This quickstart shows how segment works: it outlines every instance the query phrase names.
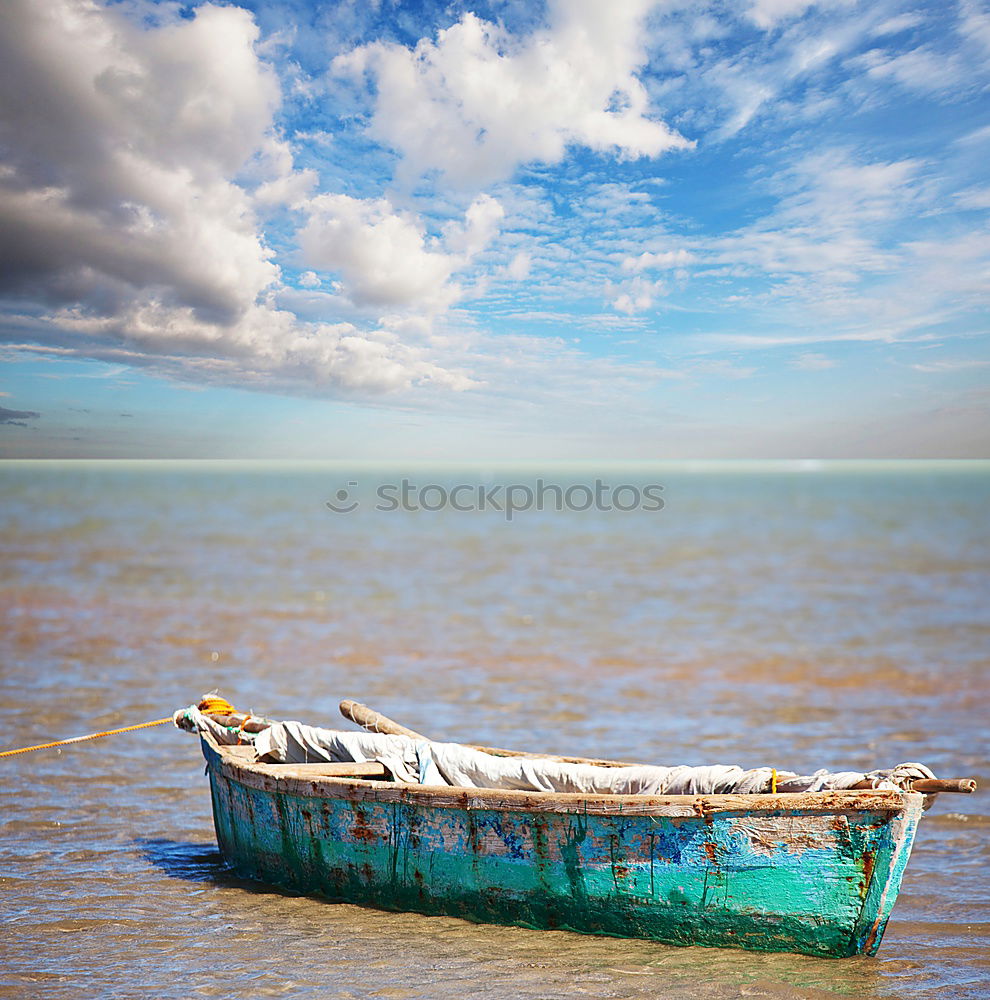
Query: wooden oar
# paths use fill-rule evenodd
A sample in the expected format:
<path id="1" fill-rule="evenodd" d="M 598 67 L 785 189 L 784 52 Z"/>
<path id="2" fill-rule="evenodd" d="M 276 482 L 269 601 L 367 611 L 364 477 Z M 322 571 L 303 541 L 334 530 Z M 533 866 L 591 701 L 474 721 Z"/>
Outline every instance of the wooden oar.
<path id="1" fill-rule="evenodd" d="M 350 700 L 341 701 L 339 708 L 343 716 L 371 732 L 405 736 L 419 740 L 429 740 L 430 738 L 405 727 L 386 716 L 360 703 Z M 481 751 L 497 757 L 517 757 L 547 760 L 569 763 L 589 764 L 606 767 L 627 767 L 635 765 L 626 762 L 578 757 L 561 756 L 547 753 L 530 752 L 472 744 L 462 744 L 468 748 Z"/>
<path id="2" fill-rule="evenodd" d="M 977 785 L 975 779 L 970 778 L 960 779 L 936 779 L 916 779 L 911 782 L 911 790 L 928 794 L 934 794 L 943 792 L 956 793 L 972 793 L 976 791 Z M 871 780 L 867 779 L 852 787 L 855 789 L 870 789 L 874 787 Z"/>
<path id="3" fill-rule="evenodd" d="M 351 700 L 344 700 L 339 705 L 340 711 L 344 717 L 371 732 L 384 734 L 405 736 L 417 740 L 427 740 L 428 738 L 361 704 Z"/>
<path id="4" fill-rule="evenodd" d="M 343 716 L 371 732 L 405 736 L 420 740 L 431 739 L 405 727 L 386 716 L 360 703 L 350 700 L 341 701 L 339 708 Z M 569 763 L 589 764 L 605 767 L 625 767 L 636 766 L 627 762 L 580 757 L 562 756 L 546 753 L 530 752 L 472 744 L 462 744 L 469 748 L 487 753 L 497 757 L 517 757 L 547 760 Z"/>
<path id="5" fill-rule="evenodd" d="M 966 778 L 964 779 L 917 779 L 912 782 L 912 789 L 917 792 L 930 793 L 946 792 L 967 793 L 976 792 L 977 786 L 975 779 Z"/>
<path id="6" fill-rule="evenodd" d="M 405 727 L 386 716 L 360 703 L 350 700 L 343 700 L 339 707 L 343 716 L 371 732 L 405 736 L 415 739 L 426 740 L 425 736 Z M 944 792 L 961 793 L 972 793 L 977 789 L 976 781 L 971 778 L 959 779 L 915 779 L 911 785 L 912 790 L 928 794 Z M 568 762 L 592 763 L 610 766 L 629 766 L 619 762 L 590 760 L 583 758 L 571 758 L 471 745 L 475 749 L 480 749 L 498 756 L 512 756 L 535 757 Z M 873 789 L 872 781 L 864 780 L 853 788 L 859 790 Z"/>

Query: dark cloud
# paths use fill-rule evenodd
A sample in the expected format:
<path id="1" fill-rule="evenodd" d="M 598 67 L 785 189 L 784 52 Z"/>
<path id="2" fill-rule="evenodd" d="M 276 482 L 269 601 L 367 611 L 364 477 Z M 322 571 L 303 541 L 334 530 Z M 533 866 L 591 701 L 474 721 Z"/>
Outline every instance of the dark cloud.
<path id="1" fill-rule="evenodd" d="M 40 412 L 23 410 L 25 411 L 11 409 L 0 406 L 0 424 L 25 427 L 29 425 L 25 421 L 29 419 L 36 419 L 40 417 Z"/>
<path id="2" fill-rule="evenodd" d="M 16 302 L 34 302 L 46 308 L 70 307 L 91 315 L 114 316 L 135 302 L 152 301 L 191 309 L 197 317 L 224 325 L 232 324 L 278 274 L 255 228 L 249 197 L 229 179 L 270 143 L 271 118 L 280 98 L 275 74 L 253 53 L 258 32 L 248 11 L 206 6 L 193 18 L 148 31 L 116 9 L 61 0 L 42 6 L 26 0 L 13 0 L 5 6 L 5 29 L 0 38 L 0 224 L 6 236 L 0 246 L 0 297 Z"/>
<path id="3" fill-rule="evenodd" d="M 363 334 L 349 322 L 309 322 L 270 303 L 267 295 L 279 286 L 279 270 L 257 214 L 307 189 L 315 177 L 295 169 L 290 145 L 280 138 L 275 117 L 283 102 L 277 74 L 262 53 L 259 29 L 250 11 L 232 5 L 200 4 L 187 19 L 170 3 L 145 20 L 127 12 L 147 6 L 70 0 L 3 0 L 4 27 L 0 40 L 0 342 L 25 341 L 48 350 L 50 357 L 85 357 L 170 373 L 186 380 L 275 388 L 276 382 L 305 391 L 369 394 L 406 388 L 427 381 L 459 388 L 468 380 L 426 360 L 418 343 L 407 347 L 394 323 L 386 329 L 377 324 L 379 307 L 362 316 L 372 328 Z M 442 258 L 417 245 L 411 269 Z M 375 230 L 358 226 L 359 254 Z M 369 265 L 377 273 L 395 258 L 387 241 L 388 256 Z M 255 193 L 272 188 L 259 202 Z"/>

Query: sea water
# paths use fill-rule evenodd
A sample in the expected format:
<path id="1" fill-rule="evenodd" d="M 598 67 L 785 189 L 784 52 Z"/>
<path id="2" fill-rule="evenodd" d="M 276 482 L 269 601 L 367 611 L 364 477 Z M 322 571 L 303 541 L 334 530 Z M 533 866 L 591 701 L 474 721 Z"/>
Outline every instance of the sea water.
<path id="1" fill-rule="evenodd" d="M 974 463 L 691 463 L 482 469 L 216 463 L 77 463 L 0 464 L 2 563 L 0 586 L 0 744 L 14 747 L 160 718 L 215 688 L 243 710 L 334 726 L 340 699 L 355 698 L 434 738 L 661 763 L 735 763 L 807 772 L 820 767 L 865 769 L 918 760 L 945 777 L 977 777 L 982 789 L 974 796 L 942 795 L 923 822 L 879 957 L 838 960 L 696 948 L 481 925 L 301 898 L 237 878 L 224 867 L 214 841 L 207 784 L 196 740 L 166 727 L 0 760 L 0 997 L 224 996 L 445 998 L 654 997 L 980 997 L 990 995 L 990 762 L 987 683 L 990 648 L 990 465 Z M 572 490 L 568 504 L 545 492 L 543 509 L 505 510 L 505 488 L 537 483 Z M 614 491 L 579 510 L 598 482 Z M 646 487 L 664 502 L 648 509 Z"/>

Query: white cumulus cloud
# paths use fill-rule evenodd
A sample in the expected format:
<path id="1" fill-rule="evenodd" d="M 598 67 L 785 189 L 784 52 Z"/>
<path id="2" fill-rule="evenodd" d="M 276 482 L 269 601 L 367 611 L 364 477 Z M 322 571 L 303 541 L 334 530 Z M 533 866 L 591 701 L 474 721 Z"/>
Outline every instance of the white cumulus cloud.
<path id="1" fill-rule="evenodd" d="M 360 47 L 334 61 L 338 73 L 373 74 L 376 94 L 371 130 L 376 138 L 401 152 L 409 177 L 439 170 L 458 183 L 481 186 L 509 176 L 518 165 L 531 162 L 558 163 L 570 144 L 629 157 L 654 157 L 668 150 L 694 145 L 651 114 L 647 92 L 636 73 L 647 61 L 642 20 L 657 0 L 630 0 L 613 6 L 596 0 L 550 0 L 547 26 L 522 39 L 470 13 L 432 39 L 422 39 L 412 51 L 396 43 L 377 42 Z"/>
<path id="2" fill-rule="evenodd" d="M 420 219 L 411 213 L 397 211 L 387 198 L 363 200 L 339 194 L 318 196 L 305 203 L 308 220 L 297 236 L 305 264 L 318 270 L 341 274 L 343 292 L 355 305 L 416 310 L 429 315 L 443 311 L 460 296 L 461 287 L 451 280 L 453 274 L 484 249 L 497 234 L 503 213 L 498 201 L 484 194 L 468 207 L 463 223 L 447 225 L 442 241 L 428 238 Z"/>
<path id="3" fill-rule="evenodd" d="M 640 276 L 636 276 L 629 280 L 615 285 L 608 285 L 607 292 L 612 307 L 617 311 L 629 315 L 633 315 L 649 309 L 653 303 L 655 295 L 663 291 L 663 283 L 658 281 L 651 281 Z"/>

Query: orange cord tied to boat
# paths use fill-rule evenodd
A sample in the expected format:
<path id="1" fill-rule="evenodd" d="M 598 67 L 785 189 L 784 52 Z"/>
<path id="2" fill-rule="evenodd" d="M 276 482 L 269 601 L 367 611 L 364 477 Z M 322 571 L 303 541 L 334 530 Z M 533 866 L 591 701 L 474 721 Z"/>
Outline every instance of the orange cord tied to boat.
<path id="1" fill-rule="evenodd" d="M 0 758 L 7 757 L 38 750 L 53 748 L 114 735 L 157 726 L 172 722 L 172 716 L 165 718 L 129 726 L 41 744 L 15 749 L 0 752 Z"/>

